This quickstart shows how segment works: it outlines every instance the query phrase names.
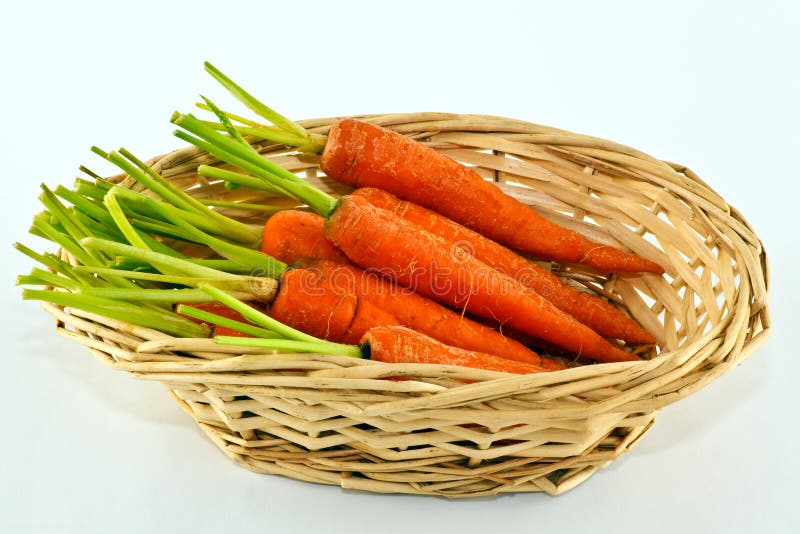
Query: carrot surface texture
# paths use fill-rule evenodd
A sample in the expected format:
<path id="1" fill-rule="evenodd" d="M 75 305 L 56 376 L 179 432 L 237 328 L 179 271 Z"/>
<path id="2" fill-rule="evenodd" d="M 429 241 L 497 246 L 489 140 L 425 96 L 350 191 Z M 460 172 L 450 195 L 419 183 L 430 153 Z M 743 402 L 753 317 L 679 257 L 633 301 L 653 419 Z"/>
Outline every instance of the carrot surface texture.
<path id="1" fill-rule="evenodd" d="M 326 259 L 342 262 L 348 262 L 347 257 L 326 238 L 324 232 L 324 219 L 317 214 L 295 210 L 285 210 L 272 215 L 267 221 L 264 227 L 261 245 L 261 251 L 287 264 L 291 264 L 298 260 L 307 258 Z"/>
<path id="2" fill-rule="evenodd" d="M 457 246 L 463 248 L 488 265 L 513 278 L 537 292 L 559 308 L 594 330 L 603 337 L 623 340 L 629 343 L 648 344 L 655 343 L 655 338 L 635 321 L 616 308 L 600 298 L 565 284 L 560 278 L 509 249 L 433 211 L 414 203 L 402 200 L 388 192 L 374 188 L 359 188 L 351 194 L 366 199 L 370 204 L 393 213 L 401 218 L 411 222 Z M 322 236 L 322 221 L 318 220 L 319 231 Z"/>
<path id="3" fill-rule="evenodd" d="M 463 249 L 449 245 L 445 240 L 370 204 L 361 197 L 344 197 L 325 225 L 326 234 L 355 264 L 378 269 L 386 277 L 446 305 L 504 324 L 540 339 L 550 342 L 575 354 L 606 362 L 638 360 L 636 356 L 619 349 L 536 293 L 512 278 L 488 266 Z"/>
<path id="4" fill-rule="evenodd" d="M 313 336 L 340 343 L 356 344 L 368 329 L 373 327 L 397 325 L 401 324 L 395 317 L 365 299 L 360 299 L 355 293 L 347 291 L 337 291 L 319 271 L 304 269 L 289 269 L 282 275 L 280 289 L 267 314 L 277 320 Z"/>
<path id="5" fill-rule="evenodd" d="M 361 339 L 362 346 L 368 348 L 370 359 L 387 363 L 451 365 L 518 374 L 527 374 L 548 371 L 547 369 L 526 363 L 508 360 L 491 354 L 465 350 L 450 346 L 406 328 L 389 326 L 372 328 Z"/>

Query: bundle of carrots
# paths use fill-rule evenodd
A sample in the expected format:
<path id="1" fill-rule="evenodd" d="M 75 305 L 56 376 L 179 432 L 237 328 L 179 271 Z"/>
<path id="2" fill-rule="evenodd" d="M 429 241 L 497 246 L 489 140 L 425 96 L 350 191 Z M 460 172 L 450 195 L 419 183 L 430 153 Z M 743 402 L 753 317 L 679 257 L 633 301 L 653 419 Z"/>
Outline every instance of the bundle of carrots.
<path id="1" fill-rule="evenodd" d="M 181 336 L 214 336 L 221 343 L 285 350 L 325 352 L 368 357 L 390 363 L 430 363 L 466 366 L 513 373 L 552 371 L 567 367 L 563 360 L 591 359 L 600 362 L 637 361 L 631 347 L 655 343 L 653 336 L 623 312 L 597 296 L 576 289 L 524 257 L 583 264 L 599 272 L 664 272 L 660 266 L 640 256 L 592 242 L 579 234 L 553 224 L 456 161 L 402 135 L 362 121 L 345 119 L 335 122 L 326 137 L 309 132 L 264 105 L 208 63 L 205 68 L 238 99 L 273 124 L 268 127 L 223 111 L 207 100 L 200 106 L 213 112 L 219 122 L 202 121 L 185 114 L 175 114 L 176 135 L 243 172 L 201 165 L 199 174 L 240 187 L 251 187 L 289 196 L 307 205 L 313 212 L 246 206 L 273 213 L 263 227 L 241 224 L 184 193 L 125 150 L 108 153 L 93 149 L 154 193 L 154 197 L 119 188 L 93 175 L 94 182 L 80 180 L 75 189 L 44 190 L 42 199 L 47 211 L 37 216 L 32 231 L 59 244 L 82 265 L 75 267 L 51 255 L 40 255 L 21 245 L 17 248 L 51 269 L 36 269 L 19 282 L 60 288 L 56 291 L 25 290 L 24 298 L 41 299 L 135 322 Z M 330 177 L 356 188 L 350 195 L 336 199 L 260 155 L 242 136 L 255 136 L 321 155 L 321 169 Z M 190 258 L 165 244 L 163 237 L 207 246 L 219 259 Z M 561 359 L 542 356 L 503 330 L 562 353 Z"/>

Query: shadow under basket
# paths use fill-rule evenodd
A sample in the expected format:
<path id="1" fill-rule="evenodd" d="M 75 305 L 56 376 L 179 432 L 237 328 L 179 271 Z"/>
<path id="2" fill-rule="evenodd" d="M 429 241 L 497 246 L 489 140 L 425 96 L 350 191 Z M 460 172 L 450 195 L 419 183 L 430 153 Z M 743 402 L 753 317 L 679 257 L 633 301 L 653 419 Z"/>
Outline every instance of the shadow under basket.
<path id="1" fill-rule="evenodd" d="M 553 496 L 573 488 L 633 446 L 653 425 L 657 410 L 694 392 L 743 361 L 766 337 L 771 327 L 767 307 L 767 263 L 762 244 L 743 217 L 688 168 L 657 159 L 614 142 L 507 118 L 437 113 L 417 113 L 361 117 L 417 139 L 467 165 L 549 219 L 598 241 L 631 250 L 664 266 L 666 275 L 599 275 L 576 265 L 543 264 L 576 286 L 600 295 L 625 310 L 658 338 L 658 346 L 638 348 L 643 361 L 584 366 L 556 372 L 522 376 L 446 366 L 389 364 L 332 355 L 283 354 L 215 345 L 211 339 L 183 339 L 92 314 L 45 304 L 45 309 L 57 318 L 59 332 L 83 344 L 101 362 L 141 379 L 160 381 L 212 441 L 237 463 L 254 471 L 372 492 L 471 497 L 510 492 L 545 492 Z M 293 202 L 245 188 L 230 191 L 195 174 L 199 164 L 220 165 L 212 156 L 189 147 L 151 160 L 151 165 L 174 183 L 196 197 L 291 206 Z M 334 195 L 346 194 L 350 189 L 325 178 L 318 170 L 319 159 L 272 144 L 253 142 L 262 154 Z M 247 222 L 263 222 L 264 217 L 242 209 L 220 208 L 221 212 Z M 302 121 L 312 132 L 326 133 L 333 119 Z M 140 187 L 122 174 L 110 179 L 124 187 Z M 412 378 L 404 381 L 381 379 L 398 374 Z"/>

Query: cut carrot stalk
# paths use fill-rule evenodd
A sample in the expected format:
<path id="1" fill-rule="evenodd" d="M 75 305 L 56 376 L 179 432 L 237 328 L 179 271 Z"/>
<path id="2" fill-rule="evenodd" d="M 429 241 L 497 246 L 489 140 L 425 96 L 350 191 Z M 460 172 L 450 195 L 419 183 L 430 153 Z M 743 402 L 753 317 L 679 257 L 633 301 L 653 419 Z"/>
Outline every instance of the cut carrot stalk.
<path id="1" fill-rule="evenodd" d="M 604 337 L 623 340 L 629 343 L 651 344 L 656 342 L 655 338 L 635 321 L 621 311 L 600 298 L 567 285 L 557 276 L 533 263 L 507 248 L 433 211 L 411 202 L 402 200 L 383 190 L 372 188 L 359 188 L 351 194 L 365 199 L 373 205 L 391 212 L 404 219 L 418 225 L 425 230 L 441 237 L 450 243 L 463 248 L 488 265 L 526 285 L 550 301 L 556 306 L 588 326 Z M 319 218 L 320 232 L 323 221 Z M 330 245 L 338 254 L 342 252 Z"/>
<path id="2" fill-rule="evenodd" d="M 260 251 L 290 265 L 299 259 L 308 258 L 328 259 L 344 263 L 348 261 L 346 256 L 325 237 L 324 230 L 324 219 L 317 214 L 295 210 L 280 211 L 269 218 L 264 228 Z"/>
<path id="3" fill-rule="evenodd" d="M 407 328 L 394 326 L 372 328 L 360 339 L 371 359 L 387 363 L 410 364 L 431 364 L 459 366 L 517 374 L 527 374 L 547 371 L 547 369 L 530 364 L 506 359 L 490 354 L 471 351 L 449 346 Z"/>
<path id="4" fill-rule="evenodd" d="M 592 330 L 522 284 L 490 267 L 459 247 L 454 247 L 438 236 L 422 231 L 416 226 L 372 205 L 360 197 L 345 197 L 325 225 L 326 235 L 357 265 L 380 269 L 381 273 L 403 286 L 412 287 L 418 292 L 442 303 L 500 323 L 555 344 L 574 353 L 605 362 L 630 361 L 639 358 L 612 345 Z"/>

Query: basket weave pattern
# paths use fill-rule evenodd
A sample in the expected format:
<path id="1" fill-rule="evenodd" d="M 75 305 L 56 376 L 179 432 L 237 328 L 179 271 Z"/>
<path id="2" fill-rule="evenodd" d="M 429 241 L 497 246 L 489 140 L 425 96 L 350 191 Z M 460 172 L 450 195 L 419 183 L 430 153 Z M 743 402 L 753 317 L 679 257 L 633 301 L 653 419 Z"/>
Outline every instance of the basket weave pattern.
<path id="1" fill-rule="evenodd" d="M 58 320 L 58 332 L 81 343 L 101 362 L 139 378 L 163 382 L 172 396 L 227 455 L 250 470 L 361 490 L 466 497 L 508 492 L 541 491 L 556 495 L 575 486 L 628 449 L 653 425 L 657 410 L 692 393 L 744 360 L 765 339 L 770 327 L 767 306 L 766 256 L 758 238 L 741 215 L 690 170 L 609 141 L 510 119 L 472 115 L 418 113 L 365 118 L 418 139 L 475 169 L 548 218 L 601 242 L 624 247 L 665 266 L 666 275 L 601 276 L 574 265 L 551 265 L 566 281 L 604 297 L 627 311 L 658 338 L 658 348 L 642 347 L 642 361 L 578 367 L 559 372 L 520 376 L 447 366 L 397 365 L 330 355 L 273 354 L 258 350 L 219 346 L 207 339 L 183 339 L 80 311 L 44 305 Z M 292 205 L 263 192 L 241 189 L 230 191 L 195 174 L 199 164 L 220 164 L 210 156 L 189 147 L 152 160 L 155 169 L 196 197 Z M 349 189 L 318 174 L 318 159 L 266 143 L 254 145 L 266 156 L 333 194 L 346 194 Z M 312 132 L 325 133 L 333 119 L 303 121 Z M 242 221 L 259 222 L 250 211 L 220 209 Z M 128 177 L 115 176 L 112 181 L 136 188 Z M 407 375 L 413 380 L 393 381 L 379 378 Z"/>

